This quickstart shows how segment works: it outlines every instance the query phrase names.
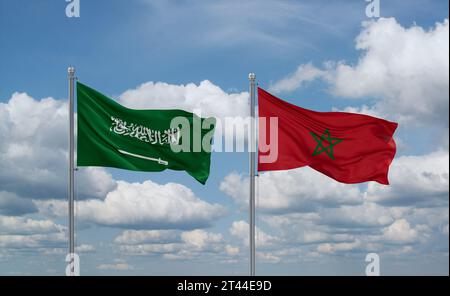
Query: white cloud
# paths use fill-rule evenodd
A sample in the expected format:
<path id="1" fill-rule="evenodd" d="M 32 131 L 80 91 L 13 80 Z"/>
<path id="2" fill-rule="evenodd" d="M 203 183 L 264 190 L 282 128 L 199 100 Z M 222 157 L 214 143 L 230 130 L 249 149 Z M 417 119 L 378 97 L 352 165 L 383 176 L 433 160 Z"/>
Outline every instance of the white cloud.
<path id="1" fill-rule="evenodd" d="M 281 259 L 280 257 L 275 255 L 271 252 L 256 252 L 256 255 L 258 262 L 271 263 L 278 263 L 282 260 Z"/>
<path id="2" fill-rule="evenodd" d="M 59 247 L 57 248 L 45 248 L 41 250 L 42 254 L 45 255 L 49 255 L 54 257 L 59 256 L 59 258 L 64 258 L 64 257 L 67 253 L 67 247 Z"/>
<path id="3" fill-rule="evenodd" d="M 404 219 L 399 219 L 386 228 L 384 229 L 382 239 L 388 242 L 393 243 L 405 244 L 415 242 L 419 237 L 418 231 L 410 226 L 409 222 Z"/>
<path id="4" fill-rule="evenodd" d="M 96 167 L 86 167 L 82 168 L 78 168 L 78 170 L 75 174 L 76 199 L 85 199 L 94 197 L 96 198 L 103 199 L 106 195 L 109 192 L 115 188 L 117 184 L 110 173 L 105 170 L 107 169 Z"/>
<path id="5" fill-rule="evenodd" d="M 0 235 L 0 247 L 9 251 L 31 250 L 35 252 L 43 252 L 57 248 L 62 248 L 66 247 L 67 242 L 67 238 L 64 232 L 55 232 L 57 233 L 39 234 L 23 235 L 19 234 L 5 235 Z"/>
<path id="6" fill-rule="evenodd" d="M 270 86 L 269 90 L 275 93 L 288 92 L 292 91 L 301 87 L 306 83 L 317 79 L 322 77 L 326 75 L 326 71 L 325 71 L 313 66 L 310 62 L 306 64 L 299 65 L 295 72 L 282 79 L 278 81 L 274 84 Z"/>
<path id="7" fill-rule="evenodd" d="M 114 240 L 115 244 L 118 245 L 120 251 L 130 255 L 159 255 L 168 260 L 182 260 L 196 258 L 205 258 L 206 254 L 212 254 L 218 256 L 230 253 L 236 255 L 240 250 L 229 245 L 225 245 L 225 241 L 222 234 L 209 232 L 202 229 L 195 229 L 190 231 L 176 231 L 160 230 L 148 231 L 142 230 L 132 231 L 126 230 Z"/>
<path id="8" fill-rule="evenodd" d="M 410 254 L 411 254 L 415 251 L 413 247 L 408 245 L 403 246 L 399 247 L 392 249 L 391 249 L 384 254 L 388 255 L 392 255 L 396 257 L 404 256 Z"/>
<path id="9" fill-rule="evenodd" d="M 415 205 L 406 208 L 409 210 L 402 215 L 397 218 L 404 217 L 409 221 L 413 222 L 417 225 L 427 225 L 432 228 L 440 229 L 449 222 L 449 215 L 448 206 L 434 207 L 427 207 L 423 208 L 417 207 Z"/>
<path id="10" fill-rule="evenodd" d="M 368 200 L 366 192 L 362 188 L 359 197 L 361 204 L 344 204 L 331 207 L 320 205 L 312 212 L 296 211 L 260 212 L 262 224 L 258 224 L 265 230 L 269 227 L 270 231 L 277 234 L 276 241 L 277 248 L 266 254 L 269 258 L 259 258 L 268 262 L 291 262 L 299 260 L 298 253 L 302 251 L 306 254 L 316 254 L 322 256 L 328 256 L 341 253 L 345 253 L 354 256 L 360 252 L 376 252 L 380 254 L 402 256 L 408 256 L 413 248 L 421 253 L 433 253 L 437 246 L 445 247 L 442 237 L 448 224 L 448 208 L 444 203 L 440 207 L 430 208 L 418 208 L 414 202 L 396 206 L 383 204 Z M 244 220 L 239 223 L 236 222 L 230 230 L 234 236 L 240 235 L 243 245 L 248 245 L 248 225 Z M 289 250 L 292 245 L 298 246 L 289 252 L 281 252 L 281 250 Z M 425 200 L 431 191 L 422 191 Z M 411 247 L 399 249 L 398 245 L 410 245 Z M 249 185 L 245 183 L 243 191 L 245 193 Z"/>
<path id="11" fill-rule="evenodd" d="M 331 254 L 339 252 L 349 252 L 361 246 L 361 242 L 358 240 L 353 241 L 355 242 L 334 243 L 327 243 L 321 244 L 317 246 L 317 252 L 322 253 Z"/>
<path id="12" fill-rule="evenodd" d="M 230 245 L 226 245 L 225 247 L 225 251 L 227 255 L 231 256 L 235 256 L 239 254 L 240 252 L 240 251 L 239 247 L 234 246 Z M 447 229 L 448 231 L 448 226 Z"/>
<path id="13" fill-rule="evenodd" d="M 389 173 L 390 185 L 386 186 L 371 182 L 367 183 L 367 189 L 353 185 L 342 184 L 306 167 L 284 171 L 265 172 L 258 177 L 259 188 L 258 203 L 258 209 L 270 213 L 310 212 L 322 208 L 333 208 L 347 205 L 354 206 L 361 205 L 365 200 L 385 205 L 404 206 L 415 204 L 419 206 L 429 207 L 448 206 L 449 184 L 449 156 L 447 151 L 438 151 L 429 154 L 417 156 L 401 156 L 394 160 Z M 233 171 L 223 179 L 220 185 L 220 189 L 235 200 L 240 205 L 247 206 L 248 200 L 248 179 Z M 358 215 L 362 209 L 373 212 L 382 208 L 367 204 L 363 206 L 357 212 L 353 212 L 354 207 L 348 207 L 349 213 L 348 217 Z M 380 220 L 380 215 L 361 215 L 358 220 L 372 223 L 371 217 L 377 216 Z M 339 211 L 345 211 L 345 207 L 337 211 L 331 210 L 329 217 L 339 215 Z M 389 223 L 389 219 L 385 217 L 384 221 Z"/>
<path id="14" fill-rule="evenodd" d="M 359 98 L 374 97 L 380 100 L 372 107 L 363 111 L 374 114 L 382 114 L 386 117 L 391 117 L 403 123 L 409 122 L 414 124 L 431 123 L 447 127 L 449 122 L 448 112 L 449 102 L 449 24 L 448 20 L 436 24 L 434 28 L 426 30 L 416 25 L 404 29 L 394 18 L 381 18 L 376 21 L 363 23 L 363 29 L 356 39 L 356 49 L 361 50 L 362 53 L 356 65 L 350 65 L 343 62 L 326 62 L 324 69 L 319 69 L 307 64 L 299 66 L 299 70 L 293 74 L 286 77 L 273 85 L 274 89 L 280 92 L 289 91 L 301 86 L 302 82 L 315 78 L 321 78 L 328 82 L 331 87 L 330 91 L 335 95 L 348 98 Z"/>
<path id="15" fill-rule="evenodd" d="M 313 211 L 318 207 L 325 206 L 334 207 L 343 204 L 358 204 L 362 203 L 361 194 L 357 186 L 343 184 L 333 180 L 328 177 L 309 168 L 305 167 L 293 170 L 266 172 L 259 175 L 258 180 L 258 208 L 264 211 L 271 212 L 304 212 Z M 220 190 L 224 192 L 242 205 L 248 204 L 248 179 L 237 173 L 233 172 L 226 176 L 220 185 Z"/>
<path id="16" fill-rule="evenodd" d="M 75 252 L 78 253 L 90 253 L 95 251 L 95 247 L 93 245 L 87 244 L 81 244 L 75 247 Z"/>
<path id="17" fill-rule="evenodd" d="M 50 98 L 36 100 L 24 93 L 14 93 L 7 103 L 0 103 L 0 190 L 11 192 L 22 197 L 47 199 L 56 198 L 64 199 L 67 195 L 67 166 L 68 150 L 67 146 L 68 132 L 68 119 L 67 102 Z M 78 198 L 90 197 L 103 198 L 106 193 L 114 187 L 115 183 L 110 174 L 99 168 L 88 168 L 76 173 Z"/>
<path id="18" fill-rule="evenodd" d="M 120 263 L 107 264 L 103 264 L 97 265 L 97 267 L 96 268 L 100 270 L 118 270 L 122 271 L 127 270 L 132 270 L 133 268 L 133 266 L 132 266 L 127 263 L 123 262 L 118 262 Z"/>
<path id="19" fill-rule="evenodd" d="M 139 255 L 160 254 L 175 253 L 180 251 L 182 249 L 182 245 L 177 243 L 168 243 L 158 244 L 150 244 L 128 245 L 120 245 L 119 250 L 129 255 Z"/>
<path id="20" fill-rule="evenodd" d="M 204 250 L 205 248 L 215 244 L 223 242 L 223 235 L 215 233 L 211 233 L 201 229 L 197 229 L 192 231 L 182 232 L 181 237 L 182 241 L 189 247 L 195 250 Z"/>
<path id="21" fill-rule="evenodd" d="M 340 109 L 333 107 L 331 111 L 336 112 L 342 111 L 343 112 L 358 113 L 372 116 L 381 118 L 385 116 L 380 112 L 381 111 L 376 109 L 371 106 L 366 105 L 362 105 L 357 107 L 349 106 L 348 106 L 342 109 Z M 397 149 L 399 148 L 398 138 L 395 138 Z"/>
<path id="22" fill-rule="evenodd" d="M 348 222 L 345 226 L 350 227 L 349 231 L 343 228 L 344 224 L 340 224 L 333 222 L 338 219 L 327 220 L 327 214 L 341 209 L 339 209 L 325 209 L 316 213 L 293 213 L 278 215 L 265 215 L 260 219 L 268 226 L 280 237 L 280 241 L 284 243 L 284 246 L 296 245 L 299 249 L 304 247 L 309 248 L 312 246 L 324 243 L 333 243 L 350 242 L 355 240 L 355 235 L 352 230 L 360 225 L 352 225 Z M 292 256 L 289 252 L 286 256 Z M 355 206 L 357 209 L 359 206 Z"/>
<path id="23" fill-rule="evenodd" d="M 128 183 L 120 180 L 116 189 L 108 193 L 103 201 L 95 199 L 80 201 L 76 202 L 77 219 L 88 222 L 93 222 L 102 225 L 143 229 L 167 229 L 171 228 L 182 229 L 190 229 L 207 226 L 216 219 L 224 215 L 224 208 L 218 204 L 211 204 L 200 199 L 188 188 L 180 184 L 172 183 L 161 185 L 148 180 L 142 183 Z M 54 200 L 52 201 L 35 201 L 42 214 L 61 216 L 66 215 L 66 202 Z"/>
<path id="24" fill-rule="evenodd" d="M 5 234 L 18 234 L 22 235 L 27 234 L 42 234 L 56 232 L 61 232 L 65 229 L 63 226 L 56 224 L 50 220 L 37 220 L 29 218 L 22 217 L 6 216 L 0 216 L 0 233 Z"/>
<path id="25" fill-rule="evenodd" d="M 430 154 L 418 156 L 402 156 L 395 159 L 390 170 L 390 186 L 380 186 L 373 183 L 369 183 L 366 195 L 368 200 L 387 205 L 406 205 L 415 204 L 419 206 L 448 206 L 449 186 L 449 156 L 448 151 L 439 151 Z"/>
<path id="26" fill-rule="evenodd" d="M 182 85 L 177 85 L 160 82 L 148 82 L 141 85 L 134 89 L 129 90 L 120 95 L 119 102 L 130 108 L 141 109 L 182 109 L 188 111 L 200 110 L 202 118 L 211 116 L 218 117 L 232 117 L 239 116 L 243 117 L 249 115 L 248 96 L 248 92 L 234 93 L 229 94 L 225 92 L 219 87 L 207 80 L 203 80 L 198 86 L 193 83 Z"/>
<path id="27" fill-rule="evenodd" d="M 164 82 L 148 82 L 141 85 L 134 89 L 128 90 L 119 96 L 118 101 L 125 106 L 136 109 L 182 109 L 190 112 L 194 112 L 198 115 L 204 118 L 209 117 L 214 117 L 217 119 L 215 129 L 213 151 L 222 151 L 228 148 L 230 143 L 236 145 L 236 150 L 241 149 L 245 149 L 245 140 L 248 136 L 250 119 L 249 98 L 249 92 L 233 93 L 227 93 L 218 86 L 207 80 L 204 80 L 197 85 L 193 83 L 182 85 L 169 84 Z"/>
<path id="28" fill-rule="evenodd" d="M 409 252 L 399 252 L 399 245 L 411 245 L 416 253 L 429 254 L 446 249 L 446 228 L 448 224 L 448 207 L 426 208 L 417 208 L 413 206 L 403 207 L 384 206 L 365 201 L 363 205 L 347 206 L 342 206 L 338 208 L 323 208 L 314 213 L 291 213 L 279 215 L 263 214 L 261 220 L 264 224 L 260 226 L 268 226 L 280 238 L 278 244 L 280 250 L 296 244 L 300 250 L 307 250 L 324 254 L 333 254 L 345 251 L 349 256 L 353 256 L 359 252 L 376 252 L 380 254 L 405 254 Z M 295 260 L 295 254 L 277 254 L 283 260 Z"/>
<path id="29" fill-rule="evenodd" d="M 411 245 L 414 250 L 421 254 L 439 252 L 448 249 L 443 238 L 446 234 L 448 222 L 448 151 L 438 151 L 430 154 L 418 156 L 402 156 L 393 161 L 390 172 L 391 186 L 382 186 L 371 182 L 357 186 L 340 184 L 336 186 L 332 180 L 323 175 L 323 181 L 317 180 L 308 171 L 315 172 L 306 168 L 279 172 L 264 173 L 259 176 L 259 200 L 257 206 L 263 229 L 277 234 L 278 250 L 288 249 L 292 245 L 297 245 L 299 250 L 324 256 L 345 252 L 352 256 L 360 252 L 374 252 L 389 255 L 407 256 L 412 248 L 406 248 L 402 251 L 397 250 L 399 245 Z M 248 193 L 248 179 L 237 173 L 231 173 L 222 180 L 220 189 L 233 198 L 238 205 L 247 207 Z M 240 227 L 234 227 L 233 233 L 241 233 L 242 243 L 248 242 L 248 226 L 244 221 Z M 295 254 L 274 254 L 281 261 L 298 259 Z M 345 188 L 354 189 L 353 193 Z"/>
<path id="30" fill-rule="evenodd" d="M 231 226 L 229 230 L 230 234 L 242 240 L 242 242 L 245 246 L 249 246 L 249 224 L 245 221 L 241 220 L 239 221 L 234 221 Z M 257 227 L 255 229 L 255 234 L 256 238 L 255 243 L 257 247 L 263 248 L 272 246 L 279 242 L 279 238 L 268 234 L 264 232 Z"/>
<path id="31" fill-rule="evenodd" d="M 319 224 L 323 224 L 338 228 L 345 228 L 356 229 L 361 228 L 382 227 L 391 224 L 399 214 L 399 210 L 394 208 L 389 208 L 383 207 L 371 202 L 364 202 L 363 204 L 354 206 L 342 206 L 336 209 L 323 209 L 319 211 L 320 218 L 315 221 Z"/>
<path id="32" fill-rule="evenodd" d="M 128 245 L 132 245 L 150 243 L 164 243 L 176 241 L 179 235 L 177 231 L 171 230 L 125 230 L 122 234 L 115 238 L 114 242 L 117 244 Z"/>
<path id="33" fill-rule="evenodd" d="M 323 241 L 328 240 L 330 239 L 328 234 L 319 231 L 309 230 L 305 230 L 302 234 L 302 236 L 301 240 L 305 243 L 315 243 Z"/>
<path id="34" fill-rule="evenodd" d="M 57 224 L 50 220 L 38 220 L 24 217 L 6 216 L 0 216 L 0 247 L 5 254 L 12 255 L 26 251 L 30 251 L 45 254 L 55 254 L 61 252 L 61 250 L 67 246 L 67 238 L 64 226 Z"/>
<path id="35" fill-rule="evenodd" d="M 365 23 L 364 29 L 356 40 L 356 48 L 365 51 L 364 55 L 355 67 L 339 64 L 336 69 L 336 75 L 333 82 L 335 94 L 343 96 L 356 98 L 368 95 L 386 97 L 384 109 L 391 108 L 396 111 L 400 111 L 402 115 L 415 120 L 421 118 L 434 119 L 437 113 L 444 115 L 442 111 L 448 109 L 449 71 L 449 25 L 448 20 L 442 23 L 437 23 L 434 29 L 427 31 L 417 25 L 405 29 L 392 18 L 388 19 L 380 19 L 376 22 Z"/>

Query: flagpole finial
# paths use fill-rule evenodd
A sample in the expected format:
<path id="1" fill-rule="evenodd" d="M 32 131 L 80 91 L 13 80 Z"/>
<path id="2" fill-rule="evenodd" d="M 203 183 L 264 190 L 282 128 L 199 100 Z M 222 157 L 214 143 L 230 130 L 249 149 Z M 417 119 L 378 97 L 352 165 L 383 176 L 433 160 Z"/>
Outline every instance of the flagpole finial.
<path id="1" fill-rule="evenodd" d="M 250 81 L 254 81 L 256 77 L 255 73 L 249 73 L 249 77 L 248 75 Z"/>
<path id="2" fill-rule="evenodd" d="M 71 76 L 73 76 L 75 72 L 75 68 L 71 66 L 69 67 L 68 68 L 68 74 Z"/>

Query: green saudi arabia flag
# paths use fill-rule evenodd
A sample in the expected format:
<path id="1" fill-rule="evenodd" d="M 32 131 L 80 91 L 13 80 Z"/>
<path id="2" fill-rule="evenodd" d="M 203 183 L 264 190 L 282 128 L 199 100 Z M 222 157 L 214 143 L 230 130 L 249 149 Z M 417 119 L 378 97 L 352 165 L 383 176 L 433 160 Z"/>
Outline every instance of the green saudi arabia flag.
<path id="1" fill-rule="evenodd" d="M 215 118 L 201 118 L 194 114 L 181 110 L 139 110 L 129 109 L 91 88 L 78 82 L 77 87 L 77 111 L 78 121 L 77 166 L 91 166 L 112 167 L 131 170 L 155 172 L 167 169 L 178 170 L 184 170 L 204 185 L 210 173 L 211 144 L 214 132 Z"/>

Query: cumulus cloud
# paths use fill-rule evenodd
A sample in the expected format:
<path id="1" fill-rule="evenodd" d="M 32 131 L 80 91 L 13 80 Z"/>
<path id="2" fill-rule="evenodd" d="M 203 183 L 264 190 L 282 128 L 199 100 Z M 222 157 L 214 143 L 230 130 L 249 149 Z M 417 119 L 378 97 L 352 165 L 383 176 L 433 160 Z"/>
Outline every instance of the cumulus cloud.
<path id="1" fill-rule="evenodd" d="M 369 251 L 390 254 L 399 245 L 413 245 L 415 250 L 419 244 L 422 251 L 433 249 L 437 245 L 445 248 L 445 230 L 448 223 L 448 208 L 444 207 L 434 208 L 396 207 L 379 205 L 375 203 L 366 201 L 363 205 L 345 206 L 336 209 L 324 208 L 314 213 L 292 213 L 280 215 L 264 215 L 261 220 L 274 231 L 285 245 L 295 244 L 302 248 L 308 248 L 315 245 L 322 249 L 314 249 L 320 253 L 327 253 L 331 254 L 339 252 L 340 248 L 351 247 L 352 250 Z"/>
<path id="2" fill-rule="evenodd" d="M 257 244 L 262 249 L 278 248 L 258 253 L 258 261 L 277 263 L 284 258 L 298 258 L 300 254 L 332 254 L 362 250 L 371 250 L 400 255 L 415 250 L 415 244 L 436 244 L 436 236 L 444 236 L 448 242 L 448 152 L 440 151 L 422 156 L 403 156 L 395 159 L 390 173 L 391 183 L 389 187 L 372 184 L 358 186 L 340 184 L 307 168 L 297 170 L 260 174 L 259 205 L 265 225 L 258 227 Z M 357 49 L 363 52 L 358 62 L 354 65 L 343 62 L 327 63 L 320 69 L 310 64 L 300 65 L 293 74 L 272 86 L 273 92 L 291 91 L 320 77 L 329 83 L 331 93 L 348 98 L 377 98 L 374 104 L 346 110 L 396 118 L 404 122 L 431 122 L 448 127 L 448 20 L 427 31 L 415 25 L 405 29 L 392 19 L 382 19 L 365 25 L 357 40 Z M 36 204 L 41 214 L 63 217 L 66 213 L 66 202 L 56 199 L 66 197 L 67 129 L 67 103 L 50 98 L 36 100 L 23 93 L 15 93 L 7 103 L 0 103 L 0 212 L 0 247 L 5 248 L 30 248 L 59 253 L 67 242 L 63 227 L 49 220 L 39 220 L 11 216 L 36 212 Z M 239 255 L 248 243 L 248 224 L 244 221 L 234 221 L 229 230 L 233 239 L 238 238 L 240 245 L 235 245 L 220 234 L 194 228 L 207 226 L 224 213 L 221 206 L 200 200 L 192 191 L 182 185 L 170 183 L 162 185 L 150 181 L 139 183 L 115 182 L 104 169 L 84 168 L 76 175 L 83 200 L 77 203 L 77 220 L 108 226 L 157 229 L 153 230 L 125 230 L 113 241 L 125 254 L 136 255 L 156 254 L 170 260 L 202 258 L 207 254 L 230 257 Z M 204 116 L 244 116 L 248 114 L 247 92 L 228 93 L 206 79 L 199 84 L 174 85 L 161 82 L 147 82 L 120 95 L 119 102 L 133 108 L 182 108 L 188 110 L 201 109 Z M 219 188 L 242 206 L 247 206 L 248 180 L 243 174 L 232 173 L 223 180 Z M 130 269 L 126 262 L 98 265 L 101 270 Z M 95 250 L 94 245 L 82 244 L 76 250 L 89 252 Z M 170 228 L 195 230 L 190 231 L 166 230 Z M 268 224 L 273 232 L 262 230 Z M 21 197 L 34 197 L 35 202 Z"/>
<path id="3" fill-rule="evenodd" d="M 449 156 L 447 151 L 438 151 L 433 153 L 417 156 L 401 156 L 394 160 L 389 172 L 390 186 L 384 186 L 368 181 L 366 188 L 360 186 L 343 184 L 335 181 L 307 167 L 284 171 L 265 172 L 258 177 L 259 188 L 258 201 L 258 208 L 264 211 L 274 213 L 305 212 L 313 212 L 325 208 L 341 207 L 341 209 L 329 211 L 328 219 L 345 210 L 348 204 L 348 218 L 364 212 L 360 210 L 373 212 L 374 215 L 360 215 L 359 220 L 369 223 L 379 223 L 370 219 L 375 215 L 379 219 L 385 216 L 378 212 L 382 208 L 368 204 L 364 205 L 354 214 L 351 209 L 357 209 L 365 200 L 383 205 L 402 206 L 414 205 L 426 207 L 448 206 L 449 186 Z M 220 185 L 220 189 L 235 200 L 238 204 L 246 206 L 248 202 L 248 179 L 241 174 L 232 172 L 224 178 Z M 383 220 L 389 222 L 388 217 Z"/>
<path id="4" fill-rule="evenodd" d="M 172 183 L 161 185 L 148 180 L 142 183 L 130 183 L 120 180 L 116 189 L 108 193 L 104 200 L 93 199 L 76 202 L 77 219 L 102 225 L 143 229 L 190 229 L 209 226 L 214 220 L 224 215 L 225 210 L 220 204 L 211 204 L 200 199 L 188 188 L 180 184 Z M 61 216 L 66 215 L 66 203 L 61 201 L 54 200 L 50 201 L 36 201 L 37 206 L 42 214 Z"/>
<path id="5" fill-rule="evenodd" d="M 393 243 L 398 243 L 402 244 L 415 242 L 419 236 L 417 230 L 411 227 L 408 221 L 404 219 L 397 220 L 386 228 L 383 231 L 382 239 L 388 242 Z"/>
<path id="6" fill-rule="evenodd" d="M 391 182 L 390 186 L 379 186 L 373 183 L 369 183 L 366 195 L 368 200 L 387 205 L 409 205 L 414 204 L 418 206 L 430 207 L 439 206 L 448 206 L 449 188 L 449 156 L 448 151 L 439 151 L 430 154 L 417 156 L 402 156 L 395 159 L 390 170 L 390 178 Z"/>
<path id="7" fill-rule="evenodd" d="M 258 180 L 258 208 L 264 211 L 271 212 L 304 212 L 313 211 L 319 207 L 325 206 L 334 207 L 344 204 L 358 204 L 362 203 L 361 193 L 357 186 L 343 184 L 333 180 L 328 177 L 307 167 L 292 170 L 268 172 L 259 175 Z M 233 172 L 226 176 L 220 185 L 220 190 L 230 196 L 241 205 L 246 205 L 248 202 L 248 179 L 240 174 Z"/>
<path id="8" fill-rule="evenodd" d="M 316 213 L 312 214 L 298 213 L 288 213 L 290 214 L 276 215 L 264 215 L 260 220 L 264 222 L 261 226 L 267 225 L 280 237 L 280 241 L 284 243 L 285 246 L 297 246 L 298 250 L 323 243 L 332 243 L 349 242 L 354 241 L 355 236 L 344 230 L 337 228 L 333 229 L 334 225 L 330 225 L 323 222 L 324 217 Z M 291 251 L 282 256 L 292 256 Z M 337 209 L 331 210 L 329 211 L 332 212 Z"/>
<path id="9" fill-rule="evenodd" d="M 239 253 L 239 248 L 228 244 L 226 245 L 222 234 L 210 232 L 202 229 L 196 229 L 188 231 L 154 230 L 152 231 L 139 230 L 133 231 L 125 231 L 114 240 L 120 251 L 129 255 L 158 255 L 167 260 L 182 260 L 196 258 L 205 258 L 206 254 L 210 254 L 220 257 L 225 255 L 234 256 Z"/>
<path id="10" fill-rule="evenodd" d="M 363 29 L 356 39 L 356 49 L 363 51 L 357 63 L 353 65 L 342 62 L 326 62 L 323 69 L 313 67 L 309 64 L 299 66 L 298 70 L 294 73 L 273 84 L 272 89 L 279 92 L 291 91 L 299 87 L 306 81 L 316 78 L 321 78 L 329 84 L 331 93 L 337 96 L 348 98 L 363 98 L 372 97 L 377 99 L 375 105 L 360 111 L 366 113 L 387 115 L 401 122 L 418 123 L 431 123 L 448 127 L 449 119 L 448 113 L 449 103 L 449 25 L 448 19 L 428 30 L 416 25 L 406 28 L 402 27 L 394 18 L 381 18 L 376 21 L 363 23 Z"/>
<path id="11" fill-rule="evenodd" d="M 68 119 L 67 102 L 50 98 L 37 100 L 24 93 L 14 93 L 7 103 L 0 103 L 0 190 L 16 194 L 21 197 L 46 199 L 59 198 L 67 198 L 67 168 L 68 150 L 67 146 L 68 132 Z M 84 169 L 77 173 L 77 190 L 79 199 L 90 197 L 103 198 L 107 192 L 114 188 L 115 183 L 110 174 L 99 168 Z"/>
<path id="12" fill-rule="evenodd" d="M 243 245 L 249 246 L 249 224 L 245 221 L 242 220 L 238 221 L 234 221 L 231 226 L 229 230 L 230 234 L 242 240 Z M 255 234 L 256 238 L 255 242 L 257 247 L 265 248 L 272 246 L 280 240 L 275 236 L 269 235 L 257 227 L 255 229 Z"/>
<path id="13" fill-rule="evenodd" d="M 448 109 L 449 99 L 449 22 L 437 23 L 433 29 L 427 31 L 417 25 L 405 29 L 392 18 L 388 19 L 380 19 L 376 22 L 366 24 L 363 30 L 356 40 L 357 48 L 366 52 L 355 67 L 342 64 L 338 64 L 333 84 L 334 88 L 333 92 L 337 95 L 348 97 L 378 96 L 384 98 L 378 107 L 385 111 L 399 112 L 405 120 L 415 120 L 421 119 L 435 122 L 438 116 L 440 121 L 445 118 L 448 126 Z"/>
<path id="14" fill-rule="evenodd" d="M 193 112 L 202 117 L 214 117 L 217 119 L 214 137 L 213 151 L 222 151 L 225 149 L 229 149 L 233 151 L 233 144 L 236 143 L 236 150 L 240 149 L 245 150 L 245 140 L 248 136 L 249 128 L 249 96 L 248 92 L 232 93 L 227 93 L 218 86 L 207 80 L 204 80 L 197 85 L 193 83 L 182 85 L 169 84 L 164 82 L 148 82 L 141 85 L 134 89 L 128 90 L 119 96 L 118 101 L 126 107 L 138 109 L 182 109 L 188 111 Z"/>
<path id="15" fill-rule="evenodd" d="M 34 252 L 43 252 L 57 248 L 59 249 L 66 247 L 67 243 L 67 239 L 66 235 L 62 231 L 57 233 L 42 234 L 22 235 L 15 234 L 13 235 L 0 235 L 0 247 L 10 252 L 15 251 L 27 250 L 31 250 Z"/>
<path id="16" fill-rule="evenodd" d="M 22 217 L 18 217 L 0 216 L 0 230 L 2 234 L 39 234 L 57 232 L 61 232 L 65 229 L 63 226 L 56 224 L 50 220 L 37 220 L 29 218 Z"/>
<path id="17" fill-rule="evenodd" d="M 437 220 L 433 223 L 424 221 L 425 217 L 430 217 L 430 212 L 415 213 L 411 208 L 399 208 L 385 207 L 366 201 L 363 205 L 345 206 L 338 208 L 324 208 L 315 213 L 292 213 L 279 215 L 265 214 L 261 218 L 264 223 L 260 226 L 265 228 L 269 226 L 279 237 L 276 250 L 278 261 L 289 261 L 306 260 L 310 257 L 318 255 L 326 256 L 344 253 L 350 256 L 355 256 L 361 252 L 376 252 L 382 254 L 394 254 L 399 245 L 412 245 L 415 250 L 420 243 L 422 250 L 432 248 L 433 243 L 439 242 L 439 238 L 431 233 L 436 233 L 443 221 L 448 221 L 448 217 L 434 213 Z M 406 222 L 406 217 L 415 222 L 414 227 L 410 222 Z M 300 252 L 304 253 L 302 258 L 297 257 Z M 289 248 L 289 246 L 296 246 L 296 248 Z M 398 256 L 406 253 L 399 253 Z M 423 222 L 428 224 L 419 224 Z"/>
<path id="18" fill-rule="evenodd" d="M 320 218 L 317 219 L 317 223 L 320 224 L 328 225 L 335 228 L 341 228 L 350 229 L 349 231 L 365 228 L 382 227 L 390 224 L 394 221 L 396 217 L 400 216 L 402 212 L 401 209 L 383 207 L 371 202 L 366 202 L 361 205 L 351 206 L 343 206 L 336 209 L 323 209 L 319 211 Z"/>
<path id="19" fill-rule="evenodd" d="M 403 256 L 413 252 L 428 252 L 448 250 L 448 245 L 445 241 L 448 230 L 448 152 L 438 151 L 429 154 L 418 156 L 401 156 L 394 161 L 390 171 L 391 186 L 381 186 L 370 182 L 360 186 L 347 185 L 337 186 L 333 180 L 321 175 L 325 179 L 321 182 L 313 178 L 308 171 L 315 172 L 304 168 L 293 170 L 260 174 L 259 179 L 259 211 L 263 223 L 258 226 L 277 234 L 277 244 L 280 250 L 288 249 L 289 245 L 298 245 L 297 250 L 310 254 L 314 254 L 322 256 L 342 253 L 355 254 L 359 252 L 377 252 L 381 254 Z M 248 190 L 248 180 L 240 174 L 231 173 L 221 182 L 221 190 L 234 199 L 240 206 L 247 206 Z M 240 233 L 244 244 L 248 237 L 248 225 L 243 221 L 234 225 L 233 230 L 235 234 Z M 273 255 L 280 260 L 297 260 L 296 255 L 289 253 Z M 308 203 L 299 204 L 297 199 L 313 199 L 314 206 L 307 207 Z M 272 202 L 266 200 L 270 195 Z M 353 193 L 345 188 L 354 189 Z M 336 199 L 331 204 L 329 199 Z M 401 251 L 399 245 L 405 246 Z M 304 175 L 297 173 L 302 170 Z M 271 180 L 266 181 L 264 176 Z"/>
<path id="20" fill-rule="evenodd" d="M 182 233 L 181 236 L 182 241 L 190 248 L 196 250 L 203 250 L 211 245 L 223 242 L 223 236 L 220 234 L 207 232 L 201 229 L 198 229 Z"/>
<path id="21" fill-rule="evenodd" d="M 135 89 L 131 89 L 123 93 L 119 98 L 119 102 L 130 108 L 141 109 L 181 109 L 191 111 L 200 110 L 203 117 L 213 116 L 222 118 L 239 116 L 243 117 L 248 116 L 249 112 L 248 97 L 248 92 L 234 93 L 228 94 L 219 87 L 207 80 L 204 80 L 198 85 L 191 83 L 184 85 L 177 85 L 160 82 L 148 82 L 141 85 Z"/>
<path id="22" fill-rule="evenodd" d="M 32 251 L 44 254 L 50 254 L 61 253 L 67 245 L 67 238 L 64 226 L 57 224 L 50 220 L 39 220 L 30 218 L 9 216 L 0 216 L 0 246 L 2 253 L 9 255 Z"/>

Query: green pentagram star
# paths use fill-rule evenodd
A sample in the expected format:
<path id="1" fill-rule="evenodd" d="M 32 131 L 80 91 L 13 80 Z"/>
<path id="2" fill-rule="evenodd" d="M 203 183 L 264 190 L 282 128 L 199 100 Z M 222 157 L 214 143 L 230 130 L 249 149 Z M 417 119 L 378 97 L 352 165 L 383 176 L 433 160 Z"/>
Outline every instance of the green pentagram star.
<path id="1" fill-rule="evenodd" d="M 320 154 L 324 151 L 330 158 L 334 160 L 334 153 L 333 149 L 338 143 L 342 142 L 342 139 L 334 138 L 332 138 L 328 129 L 326 129 L 324 133 L 319 137 L 318 135 L 313 132 L 309 132 L 317 143 L 317 145 L 312 155 L 315 156 Z M 326 148 L 323 144 L 323 140 L 329 143 L 329 144 Z"/>

